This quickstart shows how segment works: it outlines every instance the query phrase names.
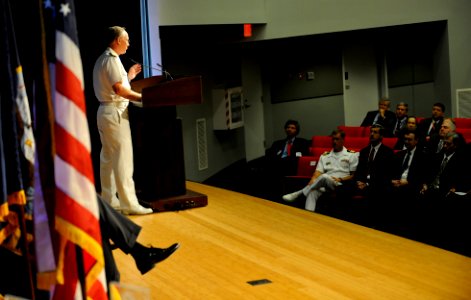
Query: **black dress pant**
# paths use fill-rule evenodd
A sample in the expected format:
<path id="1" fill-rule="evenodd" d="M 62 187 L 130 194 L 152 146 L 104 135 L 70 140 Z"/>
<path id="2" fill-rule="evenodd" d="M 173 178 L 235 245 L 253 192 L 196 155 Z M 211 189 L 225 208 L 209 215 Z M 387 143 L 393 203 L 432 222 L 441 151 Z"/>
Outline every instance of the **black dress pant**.
<path id="1" fill-rule="evenodd" d="M 110 241 L 112 241 L 114 245 L 125 253 L 128 254 L 135 245 L 137 237 L 141 231 L 141 227 L 133 222 L 128 218 L 124 216 L 113 208 L 98 195 L 98 202 L 100 217 L 100 224 L 102 239 L 102 245 L 104 254 L 106 277 L 108 282 L 114 281 L 119 282 L 120 276 L 117 266 L 112 253 L 112 249 Z"/>

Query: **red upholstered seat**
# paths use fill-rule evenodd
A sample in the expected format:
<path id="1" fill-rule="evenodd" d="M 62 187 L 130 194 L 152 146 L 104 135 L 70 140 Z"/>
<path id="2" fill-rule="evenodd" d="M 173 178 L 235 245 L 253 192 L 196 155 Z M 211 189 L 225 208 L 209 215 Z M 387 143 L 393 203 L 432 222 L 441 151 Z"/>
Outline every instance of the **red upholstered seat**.
<path id="1" fill-rule="evenodd" d="M 342 130 L 345 132 L 347 137 L 361 137 L 368 136 L 369 132 L 369 131 L 368 127 L 355 126 L 351 126 L 341 125 L 337 127 L 339 128 L 337 129 Z"/>
<path id="2" fill-rule="evenodd" d="M 392 149 L 394 149 L 394 147 L 397 142 L 397 137 L 383 137 L 383 139 L 382 143 L 387 146 L 391 148 Z"/>
<path id="3" fill-rule="evenodd" d="M 311 148 L 311 155 L 317 159 L 318 160 L 321 155 L 327 151 L 329 151 L 333 148 L 332 147 L 326 148 L 328 147 L 315 147 Z"/>
<path id="4" fill-rule="evenodd" d="M 459 130 L 457 129 L 466 128 L 471 128 L 471 118 L 455 118 L 452 120 L 454 120 L 457 130 L 458 132 Z"/>
<path id="5" fill-rule="evenodd" d="M 346 136 L 345 140 L 345 144 L 344 144 L 347 149 L 358 151 L 365 147 L 369 144 L 369 137 L 352 137 Z"/>
<path id="6" fill-rule="evenodd" d="M 315 135 L 317 136 L 312 136 L 312 143 L 311 147 L 316 148 L 314 147 L 323 148 L 331 148 L 332 146 L 332 140 L 331 136 L 325 136 Z"/>
<path id="7" fill-rule="evenodd" d="M 298 158 L 298 166 L 296 175 L 292 176 L 285 176 L 283 182 L 283 194 L 290 193 L 296 190 L 302 189 L 309 181 L 314 173 L 317 166 L 318 157 L 310 156 L 303 156 Z"/>
<path id="8" fill-rule="evenodd" d="M 317 165 L 318 157 L 312 156 L 301 156 L 303 157 L 299 157 L 298 161 L 297 176 L 307 177 L 311 177 L 313 174 L 315 170 Z"/>

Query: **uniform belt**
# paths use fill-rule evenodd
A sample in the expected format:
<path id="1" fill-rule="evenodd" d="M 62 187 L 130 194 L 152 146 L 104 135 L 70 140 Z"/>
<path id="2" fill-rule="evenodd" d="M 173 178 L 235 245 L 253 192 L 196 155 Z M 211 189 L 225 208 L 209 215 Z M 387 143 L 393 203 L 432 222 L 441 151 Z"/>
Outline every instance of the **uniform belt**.
<path id="1" fill-rule="evenodd" d="M 108 102 L 100 102 L 100 105 L 107 106 L 114 106 L 118 107 L 123 106 L 128 104 L 130 102 L 124 101 L 112 101 Z"/>

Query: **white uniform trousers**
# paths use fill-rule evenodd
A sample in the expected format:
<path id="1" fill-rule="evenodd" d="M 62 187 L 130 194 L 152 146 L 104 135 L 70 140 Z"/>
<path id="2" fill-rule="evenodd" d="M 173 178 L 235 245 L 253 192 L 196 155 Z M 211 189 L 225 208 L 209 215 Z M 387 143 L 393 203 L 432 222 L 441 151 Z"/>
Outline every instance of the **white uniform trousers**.
<path id="1" fill-rule="evenodd" d="M 322 194 L 327 190 L 334 190 L 339 183 L 333 180 L 331 176 L 326 174 L 323 174 L 316 178 L 316 179 L 311 185 L 307 185 L 303 190 L 303 194 L 306 196 L 305 209 L 311 211 L 315 211 L 317 201 Z"/>
<path id="2" fill-rule="evenodd" d="M 134 168 L 133 165 L 133 152 L 127 102 L 113 102 L 99 105 L 97 116 L 97 123 L 102 147 L 100 155 L 100 178 L 101 182 L 102 198 L 114 208 L 129 209 L 140 206 L 136 195 L 133 177 Z M 117 192 L 119 199 L 115 196 Z"/>

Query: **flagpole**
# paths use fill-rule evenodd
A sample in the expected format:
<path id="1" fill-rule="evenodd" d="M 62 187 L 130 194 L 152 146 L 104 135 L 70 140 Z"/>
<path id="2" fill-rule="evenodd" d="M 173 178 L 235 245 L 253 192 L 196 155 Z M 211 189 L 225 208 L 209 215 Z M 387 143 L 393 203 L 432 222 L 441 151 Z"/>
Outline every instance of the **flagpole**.
<path id="1" fill-rule="evenodd" d="M 28 245 L 25 218 L 24 206 L 22 205 L 18 205 L 19 209 L 21 231 L 23 235 L 21 245 L 23 255 L 26 261 L 29 282 L 31 293 L 31 300 L 35 300 L 35 286 L 33 278 L 32 265 L 31 261 L 32 261 L 31 255 L 30 254 Z"/>
<path id="2" fill-rule="evenodd" d="M 81 287 L 82 294 L 82 298 L 83 300 L 87 300 L 87 292 L 85 276 L 84 265 L 84 261 L 82 249 L 79 245 L 75 245 L 76 251 L 78 280 L 79 280 Z"/>

